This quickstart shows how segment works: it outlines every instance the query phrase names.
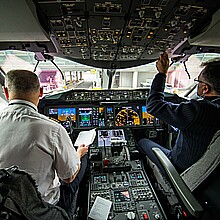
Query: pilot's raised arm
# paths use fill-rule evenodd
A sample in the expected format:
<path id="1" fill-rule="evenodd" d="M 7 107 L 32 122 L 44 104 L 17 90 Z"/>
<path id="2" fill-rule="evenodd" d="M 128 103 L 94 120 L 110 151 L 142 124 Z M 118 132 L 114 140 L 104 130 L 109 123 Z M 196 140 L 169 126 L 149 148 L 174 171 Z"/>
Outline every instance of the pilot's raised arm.
<path id="1" fill-rule="evenodd" d="M 198 82 L 197 92 L 199 96 L 203 97 L 203 99 L 197 100 L 193 99 L 188 101 L 177 104 L 166 101 L 164 94 L 165 84 L 169 66 L 169 61 L 167 53 L 163 53 L 159 58 L 156 64 L 158 72 L 155 76 L 146 102 L 147 111 L 154 116 L 180 130 L 175 144 L 172 150 L 167 149 L 161 146 L 160 143 L 156 143 L 146 138 L 139 141 L 138 146 L 139 151 L 150 158 L 154 162 L 155 162 L 161 170 L 163 169 L 152 151 L 152 147 L 157 146 L 170 158 L 172 162 L 179 172 L 182 172 L 198 160 L 203 155 L 207 148 L 207 147 L 216 131 L 220 129 L 220 76 L 219 72 L 220 68 L 220 61 L 215 61 L 207 63 L 195 82 Z"/>
<path id="2" fill-rule="evenodd" d="M 147 107 L 147 111 L 154 116 L 171 125 L 175 127 L 180 129 L 184 129 L 191 124 L 191 123 L 196 116 L 198 112 L 196 110 L 194 106 L 192 106 L 190 102 L 184 102 L 180 104 L 175 104 L 164 100 L 164 92 L 167 74 L 168 74 L 169 63 L 168 54 L 166 53 L 162 53 L 156 63 L 156 65 L 158 72 L 155 76 L 151 86 L 150 92 L 146 103 Z M 180 119 L 184 118 L 184 120 Z"/>

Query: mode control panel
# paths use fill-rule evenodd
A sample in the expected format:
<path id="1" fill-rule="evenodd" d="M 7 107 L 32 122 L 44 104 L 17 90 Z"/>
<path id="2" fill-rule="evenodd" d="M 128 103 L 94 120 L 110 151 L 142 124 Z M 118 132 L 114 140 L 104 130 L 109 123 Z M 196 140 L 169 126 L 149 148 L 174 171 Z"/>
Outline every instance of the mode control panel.
<path id="1" fill-rule="evenodd" d="M 108 101 L 123 101 L 128 100 L 126 101 L 140 100 L 144 100 L 147 98 L 149 91 L 149 89 L 140 89 L 136 90 L 111 90 L 91 91 L 80 91 L 74 90 L 69 92 L 65 97 L 65 101 L 87 101 L 85 102 L 92 101 L 103 101 L 101 102 Z"/>

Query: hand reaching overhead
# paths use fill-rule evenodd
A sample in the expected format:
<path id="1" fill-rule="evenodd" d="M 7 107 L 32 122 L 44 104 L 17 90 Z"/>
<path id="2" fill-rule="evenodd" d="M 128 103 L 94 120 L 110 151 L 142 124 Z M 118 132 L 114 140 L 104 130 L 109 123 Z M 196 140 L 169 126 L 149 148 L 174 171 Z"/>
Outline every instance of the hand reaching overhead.
<path id="1" fill-rule="evenodd" d="M 167 74 L 169 66 L 169 60 L 168 55 L 165 51 L 164 53 L 160 55 L 159 59 L 157 60 L 156 65 L 158 72 L 162 73 Z"/>

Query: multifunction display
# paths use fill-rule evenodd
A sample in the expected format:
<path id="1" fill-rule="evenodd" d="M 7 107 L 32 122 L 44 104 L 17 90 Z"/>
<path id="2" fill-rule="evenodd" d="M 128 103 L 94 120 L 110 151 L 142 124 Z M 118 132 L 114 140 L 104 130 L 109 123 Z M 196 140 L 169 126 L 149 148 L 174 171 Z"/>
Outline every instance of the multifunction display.
<path id="1" fill-rule="evenodd" d="M 114 143 L 125 142 L 125 137 L 123 129 L 114 129 L 112 130 L 98 130 L 98 145 L 99 147 L 106 146 L 111 146 L 113 142 Z"/>
<path id="2" fill-rule="evenodd" d="M 140 125 L 140 111 L 139 106 L 125 106 L 123 107 L 116 107 L 115 110 L 115 125 L 118 126 L 131 126 Z"/>
<path id="3" fill-rule="evenodd" d="M 77 124 L 77 117 L 76 108 L 72 107 L 51 107 L 50 109 L 49 107 L 47 114 L 49 117 L 54 119 L 62 124 L 65 128 L 69 128 L 69 126 L 71 126 L 75 128 Z"/>

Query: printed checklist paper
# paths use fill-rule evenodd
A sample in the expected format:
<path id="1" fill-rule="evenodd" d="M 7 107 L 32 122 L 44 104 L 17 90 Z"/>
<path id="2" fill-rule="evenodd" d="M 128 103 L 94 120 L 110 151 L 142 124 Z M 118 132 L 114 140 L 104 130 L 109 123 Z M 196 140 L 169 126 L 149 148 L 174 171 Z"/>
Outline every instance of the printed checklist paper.
<path id="1" fill-rule="evenodd" d="M 89 217 L 95 220 L 107 220 L 111 207 L 112 203 L 111 201 L 98 196 L 97 196 L 93 205 L 91 209 L 88 217 Z"/>
<path id="2" fill-rule="evenodd" d="M 85 131 L 81 131 L 78 136 L 74 144 L 74 146 L 78 147 L 79 146 L 82 144 L 86 144 L 84 145 L 87 146 L 93 143 L 94 140 L 96 136 L 96 129 L 92 129 L 92 130 Z"/>

